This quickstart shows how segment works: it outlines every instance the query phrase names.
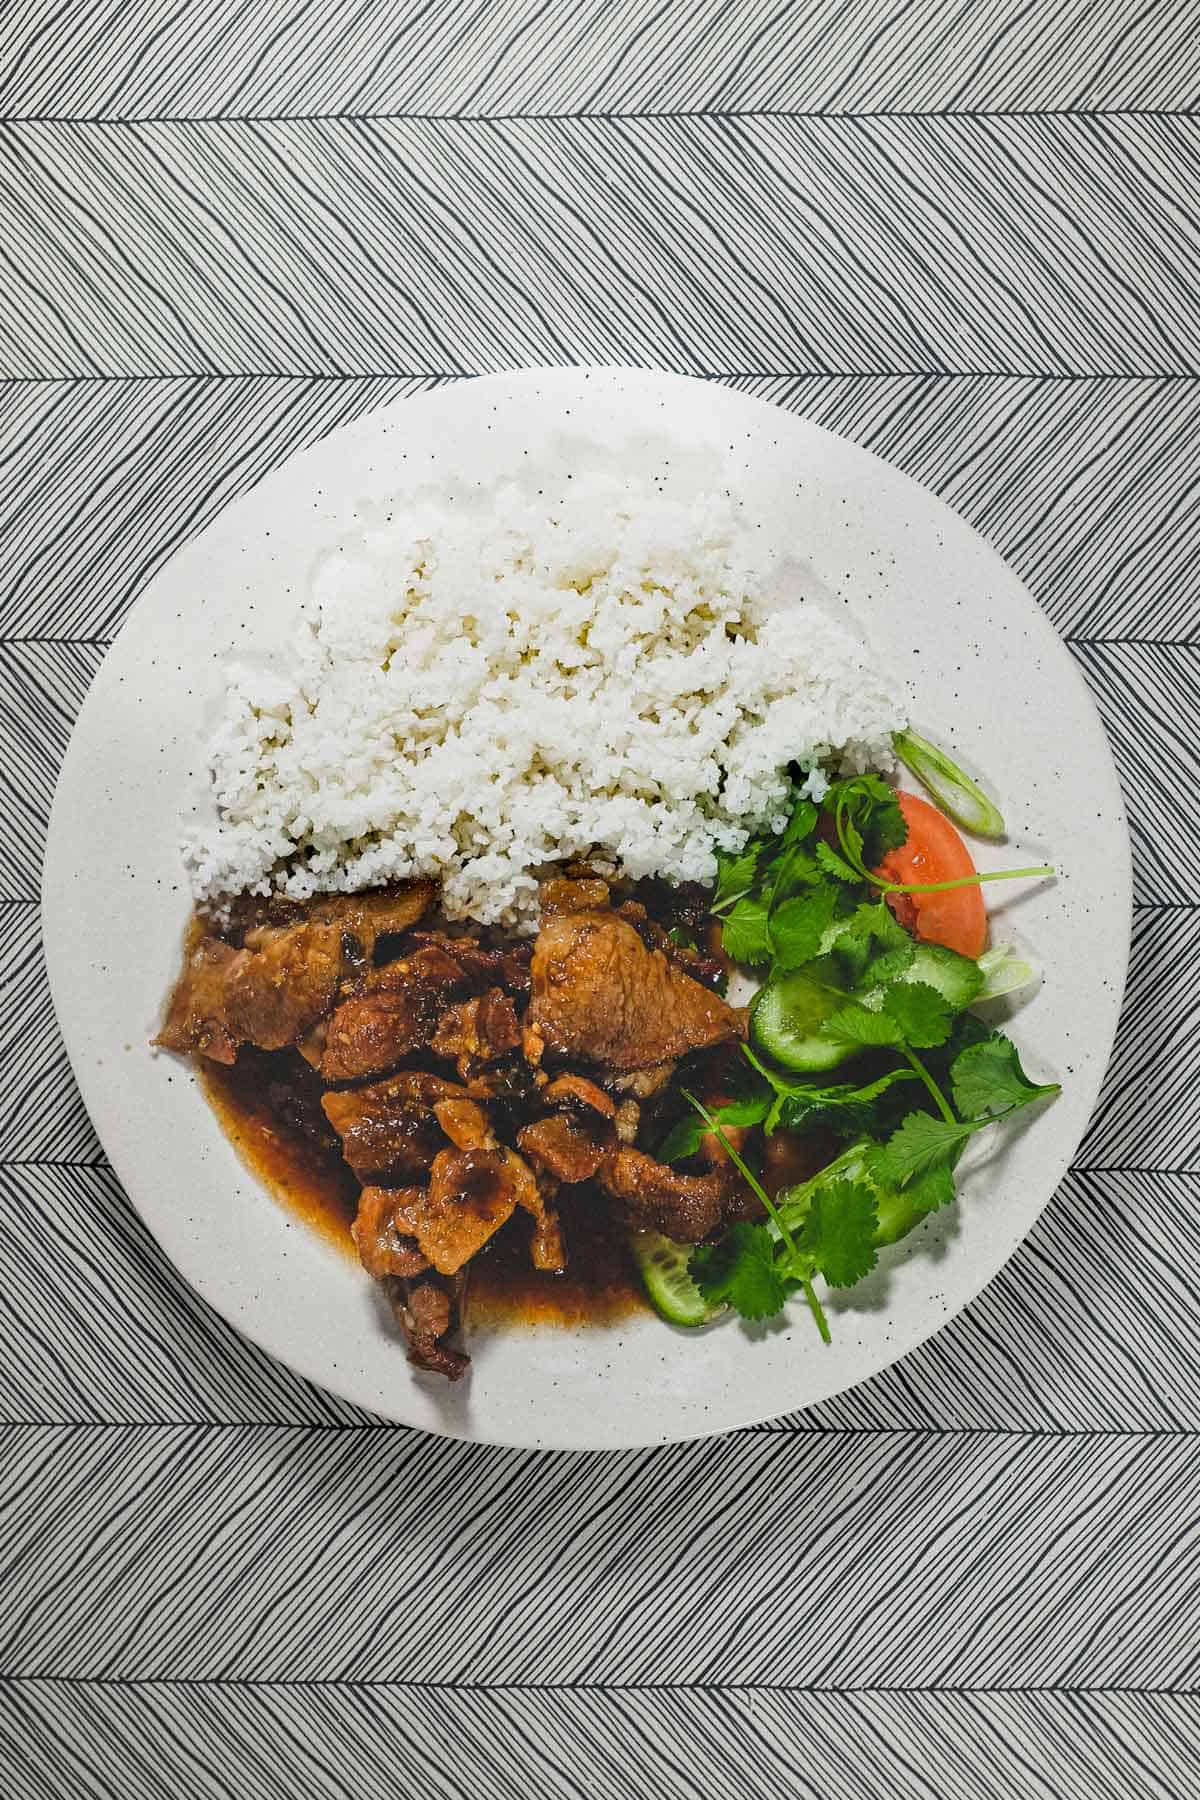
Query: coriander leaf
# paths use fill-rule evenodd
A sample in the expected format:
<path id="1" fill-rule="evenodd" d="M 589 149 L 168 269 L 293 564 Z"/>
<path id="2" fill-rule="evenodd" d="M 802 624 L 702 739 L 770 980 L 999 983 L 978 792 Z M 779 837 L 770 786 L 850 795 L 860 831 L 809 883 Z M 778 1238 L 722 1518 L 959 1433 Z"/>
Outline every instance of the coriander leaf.
<path id="1" fill-rule="evenodd" d="M 817 823 L 818 815 L 817 807 L 811 800 L 801 799 L 795 805 L 779 844 L 779 851 L 785 851 L 802 842 L 811 835 Z"/>
<path id="2" fill-rule="evenodd" d="M 761 1063 L 749 1046 L 743 1045 L 743 1055 L 769 1085 L 775 1097 L 764 1122 L 768 1135 L 778 1128 L 792 1130 L 811 1129 L 818 1125 L 840 1133 L 856 1133 L 866 1127 L 876 1103 L 896 1084 L 918 1080 L 917 1072 L 909 1068 L 895 1068 L 865 1084 L 849 1082 L 823 1082 L 814 1078 L 772 1069 Z"/>
<path id="3" fill-rule="evenodd" d="M 728 1303 L 744 1318 L 754 1320 L 767 1318 L 780 1311 L 787 1297 L 788 1287 L 775 1265 L 775 1240 L 765 1226 L 739 1222 L 733 1226 L 716 1245 L 700 1245 L 692 1252 L 688 1270 L 709 1305 Z"/>
<path id="4" fill-rule="evenodd" d="M 815 851 L 816 859 L 824 872 L 840 881 L 854 885 L 861 885 L 862 877 L 856 870 L 825 842 L 822 840 L 817 843 Z"/>
<path id="5" fill-rule="evenodd" d="M 894 789 L 879 775 L 862 775 L 834 783 L 825 797 L 824 805 L 834 816 L 841 845 L 849 861 L 874 869 L 888 851 L 902 846 L 907 841 L 908 829 Z"/>
<path id="6" fill-rule="evenodd" d="M 943 1166 L 952 1169 L 963 1146 L 979 1127 L 979 1122 L 947 1122 L 923 1112 L 911 1112 L 873 1158 L 873 1172 L 884 1185 L 900 1187 Z"/>
<path id="7" fill-rule="evenodd" d="M 823 872 L 815 856 L 802 848 L 794 846 L 779 858 L 778 862 L 772 865 L 772 876 L 770 890 L 772 905 L 805 888 L 816 886 L 823 882 Z"/>
<path id="8" fill-rule="evenodd" d="M 753 886 L 763 848 L 762 842 L 752 840 L 739 852 L 734 854 L 717 851 L 718 870 L 716 886 L 712 902 L 713 909 L 725 906 L 745 893 Z"/>
<path id="9" fill-rule="evenodd" d="M 993 1036 L 993 1030 L 976 1015 L 966 1011 L 957 1016 L 942 1056 L 947 1059 L 946 1070 L 960 1052 Z"/>
<path id="10" fill-rule="evenodd" d="M 659 1161 L 670 1163 L 697 1153 L 708 1128 L 698 1113 L 691 1109 L 676 1120 L 655 1151 Z M 769 1090 L 756 1084 L 755 1090 L 732 1099 L 724 1105 L 712 1108 L 712 1115 L 721 1126 L 746 1127 L 761 1123 L 767 1116 L 772 1104 L 772 1096 Z"/>
<path id="11" fill-rule="evenodd" d="M 735 961 L 750 964 L 764 963 L 770 959 L 769 910 L 767 902 L 759 897 L 745 896 L 736 902 L 724 920 L 722 938 L 723 948 Z"/>
<path id="12" fill-rule="evenodd" d="M 911 1180 L 904 1190 L 906 1198 L 920 1217 L 953 1203 L 956 1198 L 954 1168 L 948 1163 L 941 1163 Z"/>
<path id="13" fill-rule="evenodd" d="M 896 1068 L 868 1084 L 837 1083 L 826 1085 L 796 1082 L 788 1090 L 778 1091 L 765 1125 L 768 1133 L 778 1128 L 791 1130 L 823 1128 L 839 1135 L 858 1135 L 869 1128 L 877 1110 L 876 1104 L 895 1084 L 918 1080 L 916 1072 L 908 1068 Z"/>
<path id="14" fill-rule="evenodd" d="M 900 972 L 912 962 L 916 953 L 915 943 L 908 933 L 895 919 L 885 902 L 859 904 L 850 915 L 839 922 L 827 936 L 824 947 L 833 950 L 851 969 L 857 978 L 861 978 L 875 951 L 879 949 L 895 957 L 894 967 Z"/>
<path id="15" fill-rule="evenodd" d="M 887 799 L 876 806 L 871 819 L 871 833 L 867 840 L 873 860 L 879 860 L 890 851 L 902 848 L 908 840 L 908 827 L 894 790 L 887 788 Z M 886 789 L 887 783 L 880 783 Z"/>
<path id="16" fill-rule="evenodd" d="M 956 1197 L 953 1169 L 949 1163 L 940 1163 L 921 1175 L 915 1177 L 901 1189 L 879 1178 L 877 1165 L 880 1152 L 876 1151 L 867 1156 L 868 1175 L 876 1183 L 879 1221 L 876 1241 L 881 1245 L 894 1243 L 914 1229 L 927 1215 L 941 1207 L 952 1204 Z"/>
<path id="17" fill-rule="evenodd" d="M 838 927 L 837 943 L 848 940 L 868 945 L 877 945 L 883 950 L 915 953 L 915 944 L 909 932 L 898 922 L 884 900 L 861 903 Z"/>
<path id="18" fill-rule="evenodd" d="M 821 1028 L 821 1035 L 836 1042 L 867 1047 L 901 1047 L 904 1041 L 904 1031 L 894 1019 L 885 1014 L 854 1003 L 839 1009 L 825 1020 Z"/>
<path id="19" fill-rule="evenodd" d="M 850 1286 L 874 1269 L 876 1261 L 877 1208 L 875 1195 L 866 1182 L 841 1179 L 818 1185 L 814 1190 L 799 1245 L 832 1286 Z"/>
<path id="20" fill-rule="evenodd" d="M 836 899 L 836 890 L 827 883 L 806 896 L 784 900 L 771 912 L 769 930 L 776 971 L 786 971 L 796 968 L 816 957 L 825 933 L 831 923 Z"/>
<path id="21" fill-rule="evenodd" d="M 953 1016 L 945 998 L 936 990 L 923 982 L 899 982 L 885 990 L 882 1002 L 883 1011 L 898 1025 L 904 1044 L 917 1049 L 933 1048 L 945 1042 L 949 1034 Z"/>
<path id="22" fill-rule="evenodd" d="M 676 1120 L 658 1145 L 656 1152 L 657 1159 L 664 1163 L 672 1163 L 697 1153 L 706 1128 L 703 1121 L 692 1111 Z"/>
<path id="23" fill-rule="evenodd" d="M 902 978 L 915 960 L 915 944 L 910 941 L 906 949 L 888 950 L 868 963 L 863 971 L 860 984 L 869 991 L 886 986 Z"/>
<path id="24" fill-rule="evenodd" d="M 1058 1083 L 1038 1085 L 1029 1081 L 1022 1068 L 1015 1045 L 999 1032 L 961 1051 L 951 1065 L 950 1077 L 956 1106 L 965 1115 L 975 1118 L 1023 1106 L 1045 1096 L 1055 1095 L 1061 1090 Z"/>

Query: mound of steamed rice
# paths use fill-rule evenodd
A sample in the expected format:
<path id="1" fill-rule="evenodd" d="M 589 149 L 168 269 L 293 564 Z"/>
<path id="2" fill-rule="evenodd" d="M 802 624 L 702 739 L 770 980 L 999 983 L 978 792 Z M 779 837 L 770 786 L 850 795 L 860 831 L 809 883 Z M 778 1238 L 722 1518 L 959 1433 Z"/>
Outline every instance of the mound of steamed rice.
<path id="1" fill-rule="evenodd" d="M 224 715 L 208 752 L 213 804 L 184 844 L 195 896 L 207 904 L 237 893 L 352 891 L 416 874 L 440 877 L 448 916 L 529 928 L 535 920 L 538 868 L 581 856 L 634 877 L 711 882 L 716 848 L 737 849 L 751 832 L 782 825 L 794 762 L 818 798 L 830 771 L 890 766 L 890 733 L 903 723 L 903 696 L 886 684 L 861 643 L 810 599 L 784 593 L 730 499 L 710 492 L 682 505 L 648 486 L 606 478 L 575 480 L 554 503 L 506 488 L 483 510 L 425 503 L 321 559 L 287 673 L 230 669 Z"/>

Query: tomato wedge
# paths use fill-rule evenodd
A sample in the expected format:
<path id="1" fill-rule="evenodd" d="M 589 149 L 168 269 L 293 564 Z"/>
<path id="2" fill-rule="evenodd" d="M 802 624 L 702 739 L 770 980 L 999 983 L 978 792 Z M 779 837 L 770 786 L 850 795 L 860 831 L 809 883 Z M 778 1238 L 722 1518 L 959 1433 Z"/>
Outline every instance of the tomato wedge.
<path id="1" fill-rule="evenodd" d="M 952 823 L 939 810 L 915 794 L 901 791 L 897 797 L 909 830 L 905 846 L 887 853 L 875 874 L 895 882 L 920 884 L 950 881 L 977 873 L 968 847 Z M 988 920 L 980 886 L 975 885 L 940 893 L 889 894 L 886 899 L 895 916 L 922 941 L 940 945 L 975 959 L 985 950 Z"/>

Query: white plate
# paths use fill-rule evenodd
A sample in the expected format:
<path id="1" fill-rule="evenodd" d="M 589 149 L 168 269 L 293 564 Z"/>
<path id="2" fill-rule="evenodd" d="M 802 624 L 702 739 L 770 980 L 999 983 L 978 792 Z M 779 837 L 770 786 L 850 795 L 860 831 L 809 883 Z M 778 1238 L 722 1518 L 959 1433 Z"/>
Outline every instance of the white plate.
<path id="1" fill-rule="evenodd" d="M 237 1327 L 303 1374 L 376 1413 L 438 1433 L 495 1442 L 569 1448 L 636 1446 L 723 1431 L 820 1401 L 884 1369 L 957 1314 L 1002 1266 L 1052 1195 L 1085 1129 L 1109 1054 L 1124 982 L 1130 915 L 1128 841 L 1112 757 L 1080 675 L 1041 611 L 997 554 L 937 498 L 863 449 L 755 399 L 685 378 L 625 369 L 529 371 L 478 379 L 379 411 L 294 458 L 233 505 L 171 561 L 136 604 L 83 704 L 55 796 L 43 878 L 44 928 L 54 1005 L 88 1111 L 126 1191 L 185 1278 Z M 473 1372 L 457 1386 L 411 1372 L 365 1274 L 280 1207 L 245 1171 L 182 1064 L 147 1048 L 176 966 L 189 905 L 177 851 L 178 818 L 219 693 L 228 652 L 280 656 L 314 559 L 357 515 L 429 482 L 474 487 L 535 469 L 539 484 L 614 459 L 683 487 L 726 483 L 777 542 L 848 606 L 886 665 L 914 687 L 916 726 L 949 743 L 996 790 L 1011 830 L 1010 846 L 981 852 L 984 866 L 1054 861 L 1057 883 L 990 890 L 1002 936 L 1016 929 L 1045 969 L 1044 983 L 1011 1024 L 1032 1073 L 1062 1078 L 1063 1097 L 977 1158 L 959 1205 L 887 1255 L 878 1274 L 830 1304 L 834 1343 L 822 1348 L 803 1305 L 780 1327 L 752 1332 L 731 1321 L 692 1336 L 643 1316 L 608 1329 L 542 1329 L 472 1337 Z"/>

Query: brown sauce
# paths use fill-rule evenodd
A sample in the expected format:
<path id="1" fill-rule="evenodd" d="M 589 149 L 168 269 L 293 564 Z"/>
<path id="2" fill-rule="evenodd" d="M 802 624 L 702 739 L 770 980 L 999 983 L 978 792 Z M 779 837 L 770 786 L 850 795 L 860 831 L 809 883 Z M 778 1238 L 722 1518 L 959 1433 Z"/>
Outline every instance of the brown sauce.
<path id="1" fill-rule="evenodd" d="M 359 1183 L 345 1163 L 320 1108 L 321 1081 L 296 1052 L 262 1052 L 244 1046 L 233 1067 L 195 1058 L 200 1084 L 224 1131 L 248 1168 L 284 1206 L 357 1262 L 349 1227 L 357 1210 Z M 614 1228 L 602 1197 L 589 1188 L 563 1190 L 561 1210 L 568 1264 L 565 1275 L 535 1271 L 529 1262 L 529 1220 L 518 1214 L 472 1262 L 467 1325 L 471 1326 L 604 1326 L 647 1306 L 620 1232 Z"/>

